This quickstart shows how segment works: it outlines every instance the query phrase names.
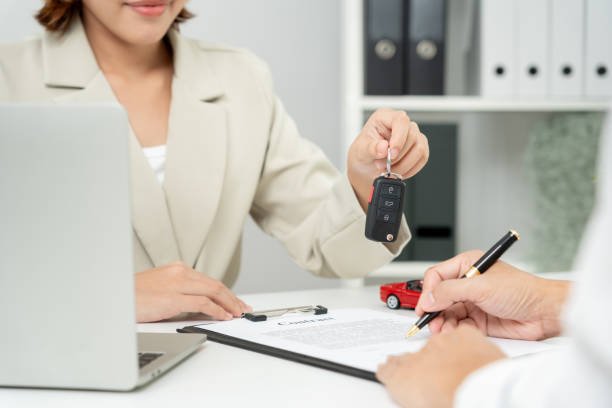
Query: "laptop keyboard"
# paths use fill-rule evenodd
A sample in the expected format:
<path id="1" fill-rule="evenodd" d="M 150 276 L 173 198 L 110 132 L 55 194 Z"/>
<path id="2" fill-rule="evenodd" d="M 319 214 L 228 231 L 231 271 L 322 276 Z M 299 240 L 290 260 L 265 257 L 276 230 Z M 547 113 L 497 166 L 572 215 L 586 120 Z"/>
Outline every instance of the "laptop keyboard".
<path id="1" fill-rule="evenodd" d="M 163 353 L 145 353 L 139 352 L 138 355 L 139 364 L 139 368 L 142 368 L 150 363 L 159 357 L 163 355 Z"/>

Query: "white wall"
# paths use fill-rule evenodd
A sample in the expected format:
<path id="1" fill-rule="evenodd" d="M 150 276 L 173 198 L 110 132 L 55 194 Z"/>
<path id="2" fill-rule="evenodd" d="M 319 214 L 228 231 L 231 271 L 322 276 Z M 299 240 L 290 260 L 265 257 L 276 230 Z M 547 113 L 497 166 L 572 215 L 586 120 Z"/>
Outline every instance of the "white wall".
<path id="1" fill-rule="evenodd" d="M 188 6 L 198 17 L 184 25 L 182 30 L 186 35 L 248 48 L 266 60 L 269 64 L 274 75 L 277 92 L 298 124 L 303 135 L 321 146 L 336 165 L 340 166 L 344 162 L 340 155 L 340 95 L 339 84 L 340 0 L 195 0 Z M 234 289 L 240 293 L 338 286 L 336 281 L 314 277 L 298 268 L 293 264 L 280 244 L 259 231 L 250 221 L 245 227 L 244 252 L 241 275 Z M 41 3 L 37 0 L 2 0 L 0 11 L 0 42 L 17 41 L 40 30 L 32 16 Z"/>
<path id="2" fill-rule="evenodd" d="M 3 0 L 0 10 L 0 42 L 10 42 L 20 40 L 26 36 L 32 35 L 40 31 L 38 24 L 32 17 L 37 9 L 41 2 L 34 0 Z"/>

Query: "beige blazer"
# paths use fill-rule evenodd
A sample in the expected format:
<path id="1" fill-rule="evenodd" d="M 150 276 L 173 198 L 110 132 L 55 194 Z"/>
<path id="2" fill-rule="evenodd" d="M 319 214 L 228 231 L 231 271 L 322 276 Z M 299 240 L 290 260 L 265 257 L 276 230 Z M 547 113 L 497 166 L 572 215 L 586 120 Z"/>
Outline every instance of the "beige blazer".
<path id="1" fill-rule="evenodd" d="M 130 139 L 132 202 L 135 271 L 140 271 L 179 260 L 212 277 L 231 285 L 236 279 L 240 266 L 241 238 L 245 219 L 249 214 L 263 230 L 280 240 L 298 265 L 320 276 L 360 277 L 391 260 L 409 240 L 409 231 L 404 221 L 398 242 L 390 245 L 370 242 L 364 236 L 364 214 L 346 177 L 338 172 L 317 147 L 299 136 L 297 128 L 274 93 L 269 71 L 264 63 L 246 51 L 212 45 L 183 37 L 174 29 L 168 34 L 174 53 L 175 67 L 167 144 L 167 160 L 163 187 L 158 183 L 133 132 Z M 80 103 L 117 100 L 97 64 L 81 22 L 77 20 L 63 37 L 47 33 L 25 42 L 0 46 L 0 101 L 50 101 L 58 103 Z"/>

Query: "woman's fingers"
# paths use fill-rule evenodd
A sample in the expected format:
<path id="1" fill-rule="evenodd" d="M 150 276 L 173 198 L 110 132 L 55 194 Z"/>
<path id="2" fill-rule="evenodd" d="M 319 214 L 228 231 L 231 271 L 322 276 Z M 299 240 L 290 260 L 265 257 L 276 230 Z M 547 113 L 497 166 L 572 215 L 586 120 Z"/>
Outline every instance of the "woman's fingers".
<path id="1" fill-rule="evenodd" d="M 233 317 L 237 317 L 250 310 L 249 306 L 239 299 L 221 282 L 197 272 L 183 263 L 178 262 L 135 274 L 137 317 L 139 322 L 163 320 L 184 312 L 195 312 L 204 313 L 216 319 L 224 320 Z"/>
<path id="2" fill-rule="evenodd" d="M 382 169 L 386 161 L 387 148 L 391 149 L 391 158 L 395 166 L 406 154 L 416 142 L 424 137 L 420 132 L 417 124 L 411 121 L 408 115 L 403 111 L 396 111 L 385 109 L 381 109 L 372 114 L 368 120 L 360 136 L 362 143 L 357 156 L 361 161 L 370 161 L 375 160 L 378 167 Z"/>
<path id="3" fill-rule="evenodd" d="M 392 126 L 392 133 L 389 142 L 389 147 L 391 150 L 391 159 L 396 160 L 400 157 L 402 152 L 408 150 L 414 142 L 416 135 L 413 131 L 415 123 L 411 121 L 408 115 L 403 111 L 397 111 L 393 113 Z"/>
<path id="4" fill-rule="evenodd" d="M 421 170 L 422 170 L 428 161 L 429 156 L 427 155 L 422 157 L 419 162 L 415 163 L 417 164 L 411 168 L 406 172 L 402 172 L 402 178 L 404 179 L 408 179 L 414 176 Z"/>
<path id="5" fill-rule="evenodd" d="M 411 125 L 411 130 L 402 149 L 393 164 L 393 172 L 396 173 L 401 174 L 404 179 L 408 178 L 407 175 L 419 164 L 424 161 L 426 163 L 429 157 L 429 146 L 427 138 L 420 131 L 416 123 L 412 122 Z"/>
<path id="6" fill-rule="evenodd" d="M 203 296 L 185 295 L 178 295 L 175 301 L 181 309 L 181 312 L 196 313 L 202 313 L 207 315 L 216 320 L 229 320 L 233 318 L 232 314 L 228 312 L 222 307 L 209 298 Z"/>
<path id="7" fill-rule="evenodd" d="M 188 295 L 194 295 L 209 298 L 226 311 L 236 317 L 240 316 L 244 311 L 243 305 L 239 299 L 221 282 L 195 272 L 197 273 L 184 282 L 184 286 L 182 288 L 182 293 Z"/>
<path id="8" fill-rule="evenodd" d="M 239 301 L 242 308 L 243 313 L 248 313 L 253 311 L 253 308 L 249 305 L 247 304 L 239 298 L 238 297 L 238 301 Z"/>

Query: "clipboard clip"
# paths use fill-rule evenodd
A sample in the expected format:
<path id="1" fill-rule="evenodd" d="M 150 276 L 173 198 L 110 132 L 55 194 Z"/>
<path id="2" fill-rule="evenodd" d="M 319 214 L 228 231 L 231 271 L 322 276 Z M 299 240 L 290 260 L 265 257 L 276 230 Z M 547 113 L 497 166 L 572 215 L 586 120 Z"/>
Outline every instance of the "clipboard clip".
<path id="1" fill-rule="evenodd" d="M 293 313 L 309 313 L 311 312 L 315 315 L 327 314 L 328 310 L 326 307 L 319 305 L 314 306 L 312 305 L 308 305 L 306 306 L 302 306 L 278 309 L 273 309 L 249 313 L 245 313 L 241 316 L 253 322 L 257 322 L 264 321 L 271 317 L 277 317 L 282 316 L 286 314 Z"/>

